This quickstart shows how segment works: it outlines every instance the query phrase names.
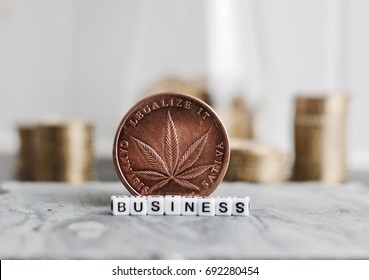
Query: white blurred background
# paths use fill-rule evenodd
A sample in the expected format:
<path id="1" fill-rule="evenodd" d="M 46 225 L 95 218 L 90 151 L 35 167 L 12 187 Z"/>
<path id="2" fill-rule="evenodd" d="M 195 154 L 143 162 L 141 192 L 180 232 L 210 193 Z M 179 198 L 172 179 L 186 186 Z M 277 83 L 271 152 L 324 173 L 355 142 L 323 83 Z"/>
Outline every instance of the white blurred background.
<path id="1" fill-rule="evenodd" d="M 349 165 L 352 170 L 369 171 L 369 130 L 366 125 L 369 118 L 369 1 L 361 0 L 282 0 L 210 1 L 188 0 L 138 0 L 134 1 L 110 0 L 0 0 L 0 152 L 3 156 L 0 173 L 4 172 L 7 161 L 16 155 L 18 147 L 16 123 L 37 120 L 46 116 L 81 117 L 92 121 L 96 128 L 96 144 L 98 157 L 110 159 L 112 142 L 116 127 L 127 110 L 154 84 L 164 77 L 175 76 L 190 79 L 209 75 L 209 69 L 225 68 L 225 74 L 220 70 L 214 74 L 229 76 L 232 81 L 231 89 L 244 92 L 249 102 L 258 113 L 264 128 L 259 133 L 260 138 L 285 150 L 292 150 L 292 123 L 294 95 L 298 92 L 323 92 L 333 90 L 348 91 L 351 97 L 349 121 Z M 225 97 L 213 96 L 218 106 Z"/>

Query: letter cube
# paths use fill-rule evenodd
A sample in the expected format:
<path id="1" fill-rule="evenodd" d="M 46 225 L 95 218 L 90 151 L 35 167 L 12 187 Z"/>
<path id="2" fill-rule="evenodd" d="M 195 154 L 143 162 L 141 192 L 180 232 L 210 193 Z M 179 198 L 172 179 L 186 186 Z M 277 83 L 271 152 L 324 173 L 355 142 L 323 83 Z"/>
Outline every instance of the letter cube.
<path id="1" fill-rule="evenodd" d="M 184 196 L 186 197 L 182 197 L 181 205 L 182 215 L 187 216 L 194 216 L 198 215 L 198 197 L 190 196 Z"/>
<path id="2" fill-rule="evenodd" d="M 131 196 L 131 201 L 130 210 L 131 215 L 146 215 L 147 213 L 147 201 L 146 197 L 142 196 Z"/>
<path id="3" fill-rule="evenodd" d="M 232 198 L 230 197 L 216 197 L 215 200 L 215 215 L 218 216 L 228 216 L 232 215 Z"/>
<path id="4" fill-rule="evenodd" d="M 120 196 L 116 195 L 118 196 L 111 196 L 111 210 L 113 215 L 129 215 L 130 213 L 130 198 L 127 196 Z"/>
<path id="5" fill-rule="evenodd" d="M 164 199 L 165 209 L 165 215 L 181 215 L 181 196 L 170 195 L 166 195 Z"/>
<path id="6" fill-rule="evenodd" d="M 248 197 L 233 197 L 232 210 L 232 215 L 237 216 L 248 216 L 250 213 L 250 198 Z"/>
<path id="7" fill-rule="evenodd" d="M 152 196 L 148 196 L 147 199 L 147 214 L 150 215 L 164 215 L 164 196 L 158 195 L 154 196 L 154 195 Z"/>
<path id="8" fill-rule="evenodd" d="M 215 214 L 215 201 L 214 197 L 199 197 L 198 200 L 198 215 L 201 216 L 214 216 Z"/>

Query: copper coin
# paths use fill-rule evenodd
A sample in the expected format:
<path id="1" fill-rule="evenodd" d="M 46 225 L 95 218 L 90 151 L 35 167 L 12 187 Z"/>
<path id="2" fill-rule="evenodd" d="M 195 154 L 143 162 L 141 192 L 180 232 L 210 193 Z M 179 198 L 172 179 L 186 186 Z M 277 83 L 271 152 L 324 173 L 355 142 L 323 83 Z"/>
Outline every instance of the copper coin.
<path id="1" fill-rule="evenodd" d="M 119 178 L 131 193 L 137 195 L 185 195 L 206 196 L 213 192 L 224 176 L 229 162 L 229 146 L 228 137 L 224 127 L 217 115 L 207 104 L 194 97 L 175 93 L 163 93 L 152 95 L 139 102 L 125 115 L 116 132 L 113 149 L 113 159 Z"/>

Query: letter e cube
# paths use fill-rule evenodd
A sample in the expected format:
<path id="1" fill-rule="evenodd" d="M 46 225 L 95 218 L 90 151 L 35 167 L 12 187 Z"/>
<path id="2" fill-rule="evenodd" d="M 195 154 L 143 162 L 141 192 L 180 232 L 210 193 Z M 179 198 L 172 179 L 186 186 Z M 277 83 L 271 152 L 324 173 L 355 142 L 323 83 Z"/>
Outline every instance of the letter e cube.
<path id="1" fill-rule="evenodd" d="M 199 197 L 198 200 L 198 215 L 201 216 L 214 216 L 215 214 L 215 201 L 214 197 Z"/>

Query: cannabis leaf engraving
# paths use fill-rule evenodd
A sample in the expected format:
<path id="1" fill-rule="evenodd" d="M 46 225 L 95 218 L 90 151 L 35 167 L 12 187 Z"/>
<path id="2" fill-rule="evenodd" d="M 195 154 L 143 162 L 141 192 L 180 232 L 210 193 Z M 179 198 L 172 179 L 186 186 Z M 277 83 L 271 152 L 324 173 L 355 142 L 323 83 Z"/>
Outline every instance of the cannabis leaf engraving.
<path id="1" fill-rule="evenodd" d="M 199 191 L 201 189 L 189 180 L 197 178 L 215 165 L 204 165 L 194 166 L 200 157 L 205 145 L 211 128 L 203 135 L 189 146 L 182 156 L 179 155 L 179 146 L 178 133 L 169 110 L 168 111 L 165 127 L 164 150 L 164 156 L 163 158 L 148 144 L 132 136 L 132 138 L 141 153 L 145 159 L 154 170 L 137 170 L 134 172 L 144 179 L 153 182 L 146 193 L 150 194 L 157 190 L 162 188 L 167 185 L 170 181 L 174 181 L 179 186 L 195 191 Z"/>

